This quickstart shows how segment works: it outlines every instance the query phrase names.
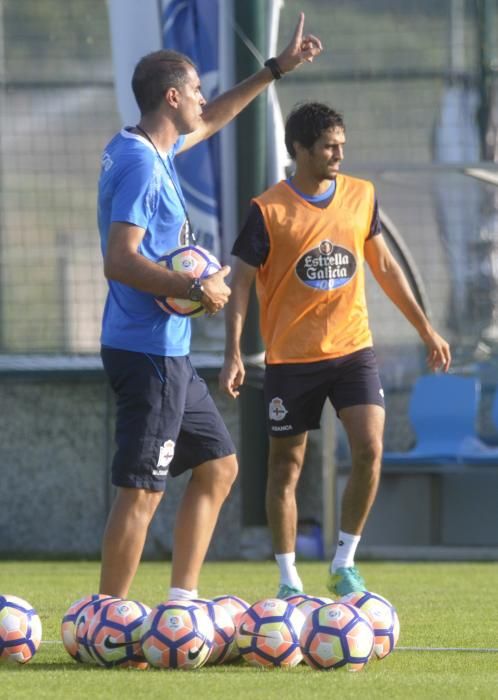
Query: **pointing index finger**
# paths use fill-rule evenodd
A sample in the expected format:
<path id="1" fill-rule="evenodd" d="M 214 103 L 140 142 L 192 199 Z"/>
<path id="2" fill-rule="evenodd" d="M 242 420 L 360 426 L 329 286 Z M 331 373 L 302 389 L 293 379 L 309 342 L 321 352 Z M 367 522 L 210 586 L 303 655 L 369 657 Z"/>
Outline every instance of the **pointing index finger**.
<path id="1" fill-rule="evenodd" d="M 302 40 L 305 16 L 303 12 L 300 12 L 299 19 L 294 32 L 292 41 L 295 45 L 299 46 Z"/>

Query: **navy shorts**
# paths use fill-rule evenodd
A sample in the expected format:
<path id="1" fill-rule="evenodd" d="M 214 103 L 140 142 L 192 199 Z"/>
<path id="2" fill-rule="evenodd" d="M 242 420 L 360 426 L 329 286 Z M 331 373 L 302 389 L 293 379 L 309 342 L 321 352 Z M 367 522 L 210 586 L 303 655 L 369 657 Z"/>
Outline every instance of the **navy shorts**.
<path id="1" fill-rule="evenodd" d="M 104 367 L 116 396 L 117 407 L 116 424 L 116 438 L 117 448 L 112 465 L 112 483 L 116 486 L 150 489 L 156 491 L 163 491 L 168 473 L 176 476 L 209 460 L 220 458 L 236 453 L 232 440 L 203 379 L 199 377 L 188 356 L 166 357 L 103 347 L 101 353 Z"/>
<path id="2" fill-rule="evenodd" d="M 320 427 L 320 419 L 325 400 L 329 398 L 338 415 L 341 409 L 352 406 L 374 404 L 384 408 L 384 393 L 381 384 L 374 349 L 369 347 L 339 358 L 309 363 L 266 365 L 264 387 L 267 429 L 270 436 L 277 437 L 296 435 Z"/>

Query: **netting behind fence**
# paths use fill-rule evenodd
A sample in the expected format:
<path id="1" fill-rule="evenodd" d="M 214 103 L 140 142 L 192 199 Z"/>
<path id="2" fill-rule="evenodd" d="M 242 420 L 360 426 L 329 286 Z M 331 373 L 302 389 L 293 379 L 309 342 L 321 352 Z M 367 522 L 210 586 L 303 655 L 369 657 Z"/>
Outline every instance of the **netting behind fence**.
<path id="1" fill-rule="evenodd" d="M 3 41 L 4 51 L 1 111 L 1 174 L 0 249 L 1 279 L 0 338 L 2 352 L 73 351 L 96 351 L 101 310 L 105 292 L 95 222 L 95 189 L 102 146 L 119 124 L 114 103 L 106 5 L 98 0 L 60 3 L 52 0 L 3 2 Z"/>
<path id="2" fill-rule="evenodd" d="M 479 161 L 494 149 L 494 69 L 491 54 L 497 44 L 497 6 L 483 0 L 340 0 L 287 0 L 282 11 L 280 37 L 288 38 L 300 8 L 305 10 L 307 27 L 322 38 L 327 50 L 311 69 L 303 69 L 277 84 L 284 114 L 303 98 L 325 100 L 344 112 L 347 128 L 345 171 L 374 180 L 382 208 L 408 248 L 437 326 L 456 341 L 465 361 L 484 340 L 494 354 L 498 312 L 496 244 L 498 237 L 494 187 L 465 176 L 461 164 Z M 100 0 L 2 0 L 2 25 L 0 131 L 0 352 L 95 352 L 98 348 L 101 312 L 106 290 L 95 222 L 95 198 L 101 148 L 120 125 L 115 102 L 106 4 Z M 379 351 L 401 343 L 415 347 L 416 336 L 373 283 L 369 282 L 371 318 Z M 222 325 L 199 325 L 195 342 L 200 349 L 220 350 L 223 337 Z M 487 153 L 482 143 L 488 137 Z"/>

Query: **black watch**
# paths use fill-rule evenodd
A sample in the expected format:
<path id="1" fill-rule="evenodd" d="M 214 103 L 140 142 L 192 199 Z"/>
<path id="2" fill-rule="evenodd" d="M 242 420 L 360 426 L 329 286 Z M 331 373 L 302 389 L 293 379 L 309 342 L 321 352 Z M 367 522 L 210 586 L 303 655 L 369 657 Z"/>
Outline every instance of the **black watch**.
<path id="1" fill-rule="evenodd" d="M 277 59 L 272 57 L 268 59 L 264 62 L 264 66 L 268 68 L 272 74 L 272 77 L 276 80 L 282 79 L 283 73 L 278 63 Z"/>
<path id="2" fill-rule="evenodd" d="M 203 292 L 204 292 L 203 287 L 199 278 L 194 278 L 188 292 L 188 299 L 195 302 L 199 302 L 202 300 Z"/>

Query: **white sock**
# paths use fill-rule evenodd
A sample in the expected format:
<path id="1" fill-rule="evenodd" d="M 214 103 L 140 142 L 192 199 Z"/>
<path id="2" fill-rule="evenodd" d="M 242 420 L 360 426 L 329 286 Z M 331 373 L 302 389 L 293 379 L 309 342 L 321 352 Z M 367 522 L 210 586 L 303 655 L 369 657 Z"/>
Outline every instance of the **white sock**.
<path id="1" fill-rule="evenodd" d="M 295 564 L 295 552 L 289 552 L 291 553 L 275 554 L 275 558 L 280 570 L 280 584 L 290 586 L 302 590 L 303 586 L 302 582 L 297 572 Z"/>
<path id="2" fill-rule="evenodd" d="M 361 537 L 360 535 L 353 535 L 339 530 L 337 549 L 330 566 L 330 572 L 335 573 L 338 568 L 348 568 L 354 566 L 354 559 L 357 547 L 360 541 Z"/>
<path id="3" fill-rule="evenodd" d="M 168 600 L 190 600 L 198 598 L 198 589 L 191 590 L 183 589 L 184 588 L 170 587 L 168 595 Z"/>

